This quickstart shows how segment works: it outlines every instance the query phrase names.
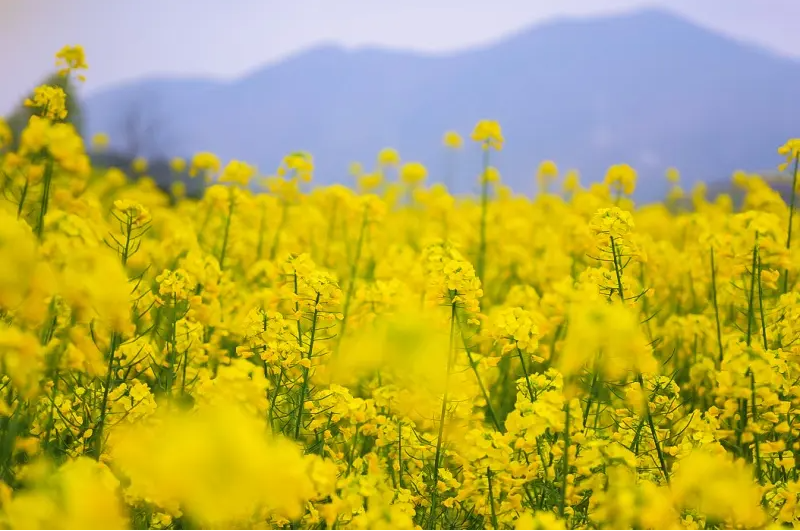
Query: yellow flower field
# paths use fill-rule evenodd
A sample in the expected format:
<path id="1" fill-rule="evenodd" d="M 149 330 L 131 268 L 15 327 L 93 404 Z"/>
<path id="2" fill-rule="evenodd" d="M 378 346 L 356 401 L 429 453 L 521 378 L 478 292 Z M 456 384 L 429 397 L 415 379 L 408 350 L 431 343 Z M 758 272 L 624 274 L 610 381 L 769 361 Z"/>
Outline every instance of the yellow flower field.
<path id="1" fill-rule="evenodd" d="M 483 146 L 483 167 L 474 168 L 481 195 L 455 198 L 441 185 L 428 186 L 429 170 L 388 148 L 380 152 L 375 168 L 352 167 L 356 186 L 315 187 L 312 155 L 289 153 L 270 177 L 241 161 L 220 161 L 210 152 L 172 161 L 172 168 L 209 183 L 201 199 L 186 198 L 180 185 L 165 193 L 147 175 L 147 160 L 134 160 L 136 181 L 119 169 L 93 168 L 83 141 L 68 122 L 63 89 L 43 86 L 25 103 L 36 112 L 12 149 L 12 133 L 0 124 L 0 375 L 0 525 L 6 528 L 560 529 L 653 528 L 718 529 L 800 526 L 800 262 L 793 209 L 757 175 L 735 175 L 745 201 L 736 207 L 728 195 L 709 201 L 700 186 L 682 201 L 677 170 L 667 172 L 674 190 L 665 204 L 634 206 L 635 169 L 623 164 L 610 168 L 604 182 L 586 185 L 548 160 L 534 173 L 542 192 L 533 199 L 510 192 L 492 164 L 504 141 L 500 124 L 485 119 L 468 135 L 444 133 L 442 151 L 473 141 Z M 77 83 L 87 65 L 81 47 L 67 47 L 57 54 L 61 73 Z M 790 140 L 775 158 L 788 164 L 796 179 L 800 140 Z"/>

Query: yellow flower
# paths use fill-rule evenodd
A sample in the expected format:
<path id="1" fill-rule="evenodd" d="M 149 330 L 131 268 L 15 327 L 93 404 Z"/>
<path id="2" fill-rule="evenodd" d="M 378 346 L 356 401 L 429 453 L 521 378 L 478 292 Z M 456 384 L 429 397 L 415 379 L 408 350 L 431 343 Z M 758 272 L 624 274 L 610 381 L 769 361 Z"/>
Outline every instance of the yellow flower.
<path id="1" fill-rule="evenodd" d="M 675 184 L 679 182 L 680 178 L 680 173 L 675 167 L 671 167 L 666 170 L 666 177 L 669 182 Z"/>
<path id="2" fill-rule="evenodd" d="M 233 160 L 228 163 L 222 171 L 220 178 L 220 182 L 227 183 L 235 183 L 243 186 L 247 186 L 250 180 L 255 173 L 255 168 L 241 161 Z"/>
<path id="3" fill-rule="evenodd" d="M 174 181 L 170 186 L 170 190 L 173 195 L 176 199 L 180 199 L 185 197 L 187 192 L 185 183 L 180 181 Z"/>
<path id="4" fill-rule="evenodd" d="M 685 192 L 681 187 L 676 185 L 671 187 L 668 193 L 667 198 L 667 202 L 673 203 L 681 199 L 685 196 Z"/>
<path id="5" fill-rule="evenodd" d="M 612 189 L 630 196 L 635 189 L 637 178 L 637 173 L 633 168 L 626 164 L 620 164 L 609 167 L 603 182 Z"/>
<path id="6" fill-rule="evenodd" d="M 480 179 L 480 182 L 496 183 L 499 182 L 501 177 L 499 171 L 495 167 L 489 166 L 485 170 Z"/>
<path id="7" fill-rule="evenodd" d="M 488 120 L 480 120 L 476 125 L 472 133 L 471 137 L 473 141 L 481 143 L 483 149 L 490 149 L 501 150 L 504 143 L 504 139 L 500 126 L 496 121 Z"/>
<path id="8" fill-rule="evenodd" d="M 21 489 L 3 508 L 4 515 L 3 519 L 7 526 L 14 529 L 46 529 L 50 528 L 77 529 L 126 529 L 130 525 L 119 492 L 119 482 L 105 465 L 87 457 L 79 457 L 62 465 L 55 473 L 46 475 L 30 489 Z"/>
<path id="9" fill-rule="evenodd" d="M 155 280 L 159 285 L 159 294 L 167 298 L 167 302 L 172 302 L 176 300 L 187 300 L 197 284 L 192 277 L 183 269 L 178 269 L 174 271 L 164 270 Z"/>
<path id="10" fill-rule="evenodd" d="M 5 120 L 0 116 L 0 150 L 11 144 L 13 139 L 13 135 L 11 129 Z"/>
<path id="11" fill-rule="evenodd" d="M 537 173 L 537 179 L 539 183 L 539 186 L 542 191 L 547 191 L 550 182 L 557 179 L 559 173 L 556 163 L 550 160 L 544 160 L 539 166 Z"/>
<path id="12" fill-rule="evenodd" d="M 183 173 L 186 169 L 187 163 L 185 159 L 181 157 L 173 157 L 170 161 L 170 168 L 173 173 L 179 174 Z"/>
<path id="13" fill-rule="evenodd" d="M 90 164 L 84 148 L 83 141 L 71 123 L 53 123 L 48 119 L 35 115 L 30 117 L 28 124 L 21 134 L 19 154 L 23 156 L 33 156 L 40 155 L 46 150 L 62 170 L 79 176 L 87 175 L 90 171 Z"/>
<path id="14" fill-rule="evenodd" d="M 380 150 L 378 154 L 378 162 L 379 166 L 383 167 L 396 166 L 400 163 L 400 158 L 399 154 L 395 149 L 386 147 Z"/>
<path id="15" fill-rule="evenodd" d="M 747 469 L 742 461 L 735 462 L 728 455 L 701 450 L 695 450 L 679 462 L 679 466 L 673 478 L 672 485 L 673 496 L 678 504 L 714 519 L 729 521 L 734 527 L 759 528 L 765 525 L 766 517 L 760 506 L 761 494 L 751 471 Z"/>
<path id="16" fill-rule="evenodd" d="M 305 182 L 310 182 L 313 177 L 314 165 L 312 156 L 308 153 L 304 152 L 295 152 L 285 157 L 281 166 L 278 170 L 278 174 L 282 176 L 288 173 L 296 177 Z"/>
<path id="17" fill-rule="evenodd" d="M 463 144 L 463 140 L 461 136 L 455 131 L 447 131 L 443 138 L 443 144 L 448 148 L 453 149 L 457 149 L 461 148 Z"/>
<path id="18" fill-rule="evenodd" d="M 132 162 L 132 168 L 135 173 L 142 174 L 147 172 L 148 166 L 148 161 L 143 157 L 136 157 Z"/>
<path id="19" fill-rule="evenodd" d="M 628 234 L 634 227 L 634 223 L 630 212 L 624 211 L 617 207 L 599 209 L 594 215 L 590 223 L 590 227 L 593 232 L 598 235 L 609 235 L 616 238 L 622 237 Z"/>
<path id="20" fill-rule="evenodd" d="M 57 60 L 56 65 L 59 69 L 59 75 L 66 77 L 73 72 L 89 69 L 86 62 L 84 50 L 82 46 L 68 46 L 63 47 L 56 55 Z M 81 82 L 86 79 L 82 74 L 77 77 Z"/>
<path id="21" fill-rule="evenodd" d="M 572 306 L 569 318 L 569 326 L 563 348 L 558 359 L 558 367 L 561 373 L 567 376 L 579 374 L 585 365 L 594 363 L 594 370 L 602 369 L 604 375 L 613 380 L 619 379 L 631 374 L 651 373 L 657 371 L 658 366 L 636 316 L 625 306 L 617 302 L 611 303 L 600 300 L 590 302 L 586 300 Z"/>
<path id="22" fill-rule="evenodd" d="M 544 160 L 539 166 L 537 172 L 537 176 L 547 179 L 550 178 L 557 177 L 559 172 L 557 166 L 554 161 L 548 160 Z"/>
<path id="23" fill-rule="evenodd" d="M 255 514 L 277 515 L 296 520 L 302 516 L 305 503 L 316 495 L 315 485 L 309 473 L 313 458 L 304 456 L 296 445 L 289 441 L 269 436 L 261 419 L 248 413 L 228 400 L 222 402 L 205 405 L 190 413 L 164 411 L 156 422 L 131 425 L 118 431 L 109 442 L 111 456 L 115 465 L 128 482 L 127 495 L 133 499 L 153 503 L 174 514 L 186 513 L 203 527 L 228 528 L 239 522 L 245 522 Z"/>
<path id="24" fill-rule="evenodd" d="M 569 193 L 573 193 L 579 189 L 580 187 L 579 173 L 575 170 L 569 170 L 566 174 L 563 181 L 562 185 L 563 191 Z"/>
<path id="25" fill-rule="evenodd" d="M 26 99 L 24 103 L 26 107 L 30 107 L 38 109 L 42 116 L 51 120 L 62 120 L 67 117 L 66 100 L 66 95 L 62 87 L 43 85 L 35 88 L 33 97 Z"/>
<path id="26" fill-rule="evenodd" d="M 785 157 L 785 162 L 781 164 L 779 169 L 782 171 L 786 170 L 789 164 L 797 161 L 800 157 L 800 138 L 794 138 L 789 140 L 777 150 L 779 154 Z"/>
<path id="27" fill-rule="evenodd" d="M 207 152 L 200 152 L 195 154 L 192 160 L 189 172 L 189 177 L 195 177 L 201 173 L 208 177 L 220 171 L 220 161 L 214 154 Z"/>
<path id="28" fill-rule="evenodd" d="M 374 173 L 370 173 L 364 174 L 359 175 L 358 180 L 359 188 L 364 192 L 370 192 L 375 190 L 379 188 L 383 182 L 383 175 L 378 172 Z"/>
<path id="29" fill-rule="evenodd" d="M 140 204 L 126 200 L 116 200 L 113 205 L 116 213 L 122 216 L 123 220 L 130 221 L 132 228 L 138 228 L 143 226 L 151 220 L 150 214 L 146 208 Z"/>
<path id="30" fill-rule="evenodd" d="M 109 136 L 105 133 L 96 133 L 92 138 L 91 144 L 94 149 L 98 151 L 104 151 L 108 146 L 110 141 Z"/>
<path id="31" fill-rule="evenodd" d="M 427 176 L 427 170 L 424 165 L 418 162 L 408 162 L 403 165 L 400 171 L 400 176 L 402 181 L 409 186 L 416 186 L 423 182 Z"/>
<path id="32" fill-rule="evenodd" d="M 33 335 L 22 331 L 15 327 L 0 326 L 0 360 L 3 364 L 5 373 L 10 380 L 16 392 L 27 398 L 32 398 L 38 393 L 42 372 L 45 368 L 45 359 L 42 347 Z"/>
<path id="33" fill-rule="evenodd" d="M 353 162 L 349 164 L 348 171 L 350 175 L 359 178 L 364 172 L 363 165 L 359 162 Z"/>

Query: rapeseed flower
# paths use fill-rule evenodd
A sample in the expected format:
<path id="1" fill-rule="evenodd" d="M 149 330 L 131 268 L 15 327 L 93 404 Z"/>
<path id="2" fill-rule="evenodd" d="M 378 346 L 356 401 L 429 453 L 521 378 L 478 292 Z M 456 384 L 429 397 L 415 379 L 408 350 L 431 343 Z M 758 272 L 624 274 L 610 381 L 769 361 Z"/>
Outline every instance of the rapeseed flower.
<path id="1" fill-rule="evenodd" d="M 401 180 L 408 186 L 416 186 L 422 183 L 427 176 L 427 170 L 424 165 L 418 162 L 408 162 L 403 165 L 400 171 Z"/>
<path id="2" fill-rule="evenodd" d="M 633 194 L 636 186 L 637 177 L 637 173 L 633 168 L 626 164 L 619 164 L 610 167 L 605 175 L 604 184 L 605 184 L 618 193 L 629 195 Z"/>
<path id="3" fill-rule="evenodd" d="M 460 134 L 454 131 L 449 131 L 444 134 L 443 140 L 443 144 L 448 148 L 453 149 L 457 149 L 461 148 L 463 144 L 463 140 Z"/>
<path id="4" fill-rule="evenodd" d="M 64 120 L 67 116 L 66 99 L 66 95 L 62 87 L 43 85 L 35 88 L 33 96 L 25 100 L 24 105 L 30 107 L 37 109 L 42 116 L 51 120 Z"/>
<path id="5" fill-rule="evenodd" d="M 484 150 L 493 149 L 498 151 L 502 149 L 505 140 L 502 133 L 500 125 L 496 121 L 488 120 L 480 120 L 476 125 L 471 135 L 472 140 L 481 144 Z"/>
<path id="6" fill-rule="evenodd" d="M 386 147 L 382 149 L 378 154 L 377 159 L 379 167 L 389 167 L 396 166 L 400 164 L 400 158 L 399 154 L 395 149 Z"/>
<path id="7" fill-rule="evenodd" d="M 611 167 L 604 183 L 579 183 L 576 171 L 566 172 L 560 189 L 528 198 L 504 186 L 491 158 L 504 144 L 502 129 L 492 120 L 479 121 L 471 137 L 482 146 L 482 166 L 473 168 L 481 194 L 453 197 L 443 184 L 426 185 L 427 172 L 420 162 L 401 165 L 397 150 L 382 150 L 376 167 L 351 171 L 356 186 L 311 186 L 315 161 L 309 152 L 289 153 L 275 173 L 250 186 L 257 171 L 244 160 L 224 165 L 212 152 L 170 162 L 173 183 L 157 183 L 142 170 L 131 180 L 124 169 L 93 168 L 80 134 L 57 113 L 60 93 L 43 88 L 31 97 L 34 112 L 16 140 L 0 126 L 0 263 L 0 525 L 11 528 L 439 528 L 544 529 L 793 527 L 800 522 L 800 478 L 795 460 L 800 438 L 800 300 L 795 208 L 762 176 L 739 171 L 733 176 L 734 193 L 711 197 L 711 187 L 698 183 L 683 196 L 676 170 L 667 171 L 672 186 L 664 203 L 634 204 L 636 171 L 626 164 Z M 461 140 L 451 131 L 442 138 L 447 162 L 443 177 L 450 185 Z M 60 53 L 64 74 L 86 67 L 80 47 Z M 187 197 L 183 171 L 205 178 L 198 197 Z M 556 165 L 545 161 L 537 171 L 546 186 L 559 174 Z M 779 150 L 789 165 L 797 161 L 797 142 L 791 140 Z"/>
<path id="8" fill-rule="evenodd" d="M 59 75 L 67 77 L 71 73 L 88 69 L 88 65 L 86 62 L 85 53 L 82 46 L 77 45 L 75 46 L 64 46 L 56 55 L 57 61 L 56 65 L 59 69 Z M 79 74 L 77 78 L 81 81 L 85 81 L 83 74 Z"/>
<path id="9" fill-rule="evenodd" d="M 208 177 L 220 171 L 220 161 L 214 154 L 206 152 L 201 152 L 194 155 L 191 162 L 189 173 L 190 177 L 195 177 L 202 173 L 204 176 Z"/>

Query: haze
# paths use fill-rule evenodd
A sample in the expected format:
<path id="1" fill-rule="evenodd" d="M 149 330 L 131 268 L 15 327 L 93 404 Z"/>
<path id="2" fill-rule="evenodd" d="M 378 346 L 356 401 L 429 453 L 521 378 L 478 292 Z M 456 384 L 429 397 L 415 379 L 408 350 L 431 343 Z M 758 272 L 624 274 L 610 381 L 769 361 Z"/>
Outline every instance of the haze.
<path id="1" fill-rule="evenodd" d="M 147 76 L 231 78 L 319 43 L 335 43 L 347 46 L 375 45 L 436 53 L 451 51 L 489 43 L 537 22 L 560 16 L 589 16 L 653 6 L 671 9 L 711 29 L 763 46 L 784 55 L 800 57 L 800 34 L 795 30 L 800 16 L 800 2 L 794 0 L 502 0 L 492 3 L 476 0 L 298 0 L 290 3 L 273 0 L 139 0 L 135 1 L 79 0 L 0 0 L 0 65 L 4 80 L 0 87 L 0 114 L 10 111 L 28 90 L 52 71 L 54 52 L 66 43 L 85 45 L 91 69 L 84 90 L 88 92 L 118 83 Z"/>

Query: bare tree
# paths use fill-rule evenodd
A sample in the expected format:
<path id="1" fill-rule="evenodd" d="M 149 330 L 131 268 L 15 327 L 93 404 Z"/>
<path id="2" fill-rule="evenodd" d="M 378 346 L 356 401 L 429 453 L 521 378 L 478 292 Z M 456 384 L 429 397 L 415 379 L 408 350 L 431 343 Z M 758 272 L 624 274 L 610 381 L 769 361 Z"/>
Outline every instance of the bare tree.
<path id="1" fill-rule="evenodd" d="M 114 139 L 114 144 L 118 146 L 119 151 L 130 157 L 144 157 L 152 160 L 165 158 L 168 154 L 164 152 L 164 147 L 168 145 L 168 127 L 158 98 L 153 91 L 138 92 L 122 111 L 116 129 L 119 135 L 118 139 Z"/>

